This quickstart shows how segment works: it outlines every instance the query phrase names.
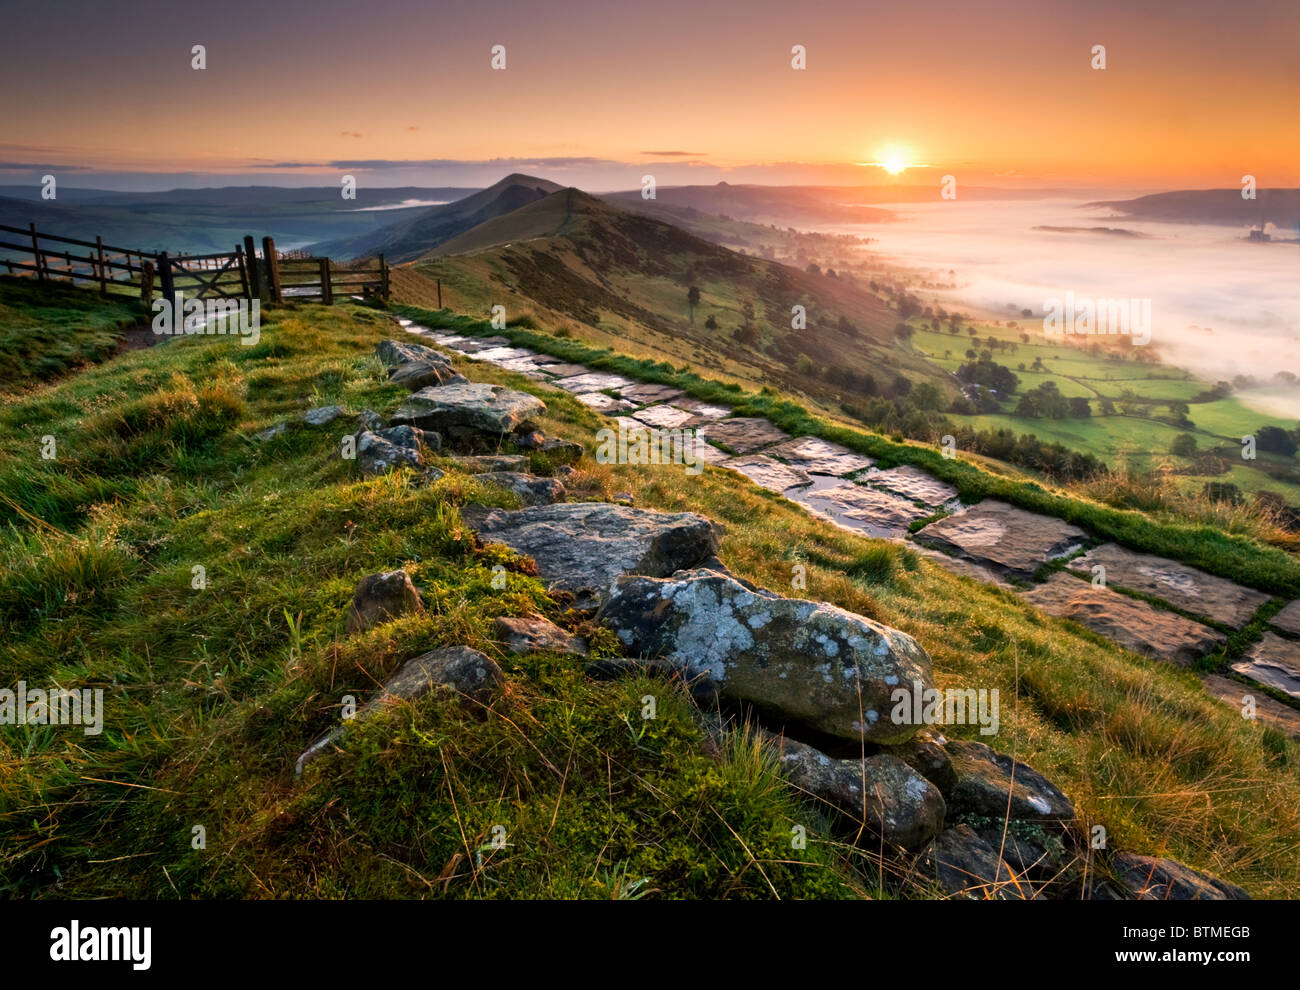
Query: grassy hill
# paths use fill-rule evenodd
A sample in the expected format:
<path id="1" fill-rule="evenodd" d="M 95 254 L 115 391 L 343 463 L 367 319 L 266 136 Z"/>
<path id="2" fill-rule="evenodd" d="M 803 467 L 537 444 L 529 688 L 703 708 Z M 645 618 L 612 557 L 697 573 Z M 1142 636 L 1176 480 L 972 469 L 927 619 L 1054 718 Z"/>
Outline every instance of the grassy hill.
<path id="1" fill-rule="evenodd" d="M 764 385 L 834 401 L 840 390 L 811 371 L 830 364 L 884 395 L 924 380 L 953 395 L 952 377 L 893 339 L 896 318 L 882 300 L 859 282 L 811 272 L 732 250 L 654 218 L 624 210 L 575 189 L 566 189 L 450 239 L 412 266 L 410 277 L 398 276 L 398 298 L 426 305 L 433 301 L 432 286 L 437 279 L 460 310 L 486 314 L 495 305 L 504 305 L 511 319 L 527 314 L 570 323 L 571 331 L 599 345 L 614 343 L 635 356 L 705 367 L 734 381 Z M 803 306 L 807 326 L 792 328 L 794 306 Z M 692 286 L 699 291 L 698 303 L 689 301 Z"/>
<path id="2" fill-rule="evenodd" d="M 0 729 L 0 892 L 31 897 L 617 897 L 644 890 L 654 897 L 928 897 L 925 886 L 893 873 L 776 778 L 771 760 L 743 741 L 712 759 L 682 693 L 658 680 L 590 681 L 570 657 L 509 655 L 493 637 L 491 617 L 536 612 L 568 625 L 580 620 L 545 593 L 521 560 L 473 540 L 459 516 L 467 502 L 513 506 L 512 495 L 475 481 L 453 461 L 432 485 L 404 473 L 362 481 L 338 453 L 338 430 L 299 426 L 263 444 L 253 433 L 326 402 L 389 413 L 405 398 L 373 357 L 374 343 L 396 332 L 385 313 L 346 304 L 286 307 L 268 312 L 257 348 L 218 337 L 183 337 L 117 358 L 0 406 L 0 501 L 8 526 L 0 535 L 0 680 L 104 688 L 107 725 L 98 737 L 24 726 Z M 1300 823 L 1299 749 L 1209 698 L 1191 673 L 1136 656 L 1029 608 L 1012 594 L 955 577 L 908 550 L 846 533 L 728 472 L 595 464 L 585 457 L 567 483 L 577 498 L 631 491 L 638 506 L 705 513 L 728 526 L 719 555 L 740 577 L 786 589 L 793 564 L 807 566 L 807 593 L 911 633 L 934 657 L 937 686 L 999 687 L 1004 701 L 1000 745 L 1062 785 L 1086 822 L 1105 825 L 1112 846 L 1167 854 L 1245 886 L 1256 896 L 1293 896 L 1300 883 L 1293 838 Z M 366 722 L 294 782 L 292 761 L 322 729 L 335 724 L 342 694 L 364 700 L 409 655 L 454 643 L 480 648 L 499 660 L 509 679 L 503 699 L 483 716 L 432 696 Z M 347 637 L 342 616 L 360 576 L 406 566 L 428 599 L 426 612 Z M 489 365 L 456 359 L 472 380 L 504 383 L 543 397 L 547 434 L 591 445 L 603 419 L 571 398 Z M 628 723 L 647 690 L 660 696 L 658 720 L 639 735 Z M 30 456 L 42 433 L 66 438 L 53 462 Z M 791 824 L 808 828 L 808 850 L 791 855 Z M 507 828 L 508 846 L 494 852 L 487 839 L 495 825 Z M 208 587 L 192 587 L 194 565 L 206 567 Z M 506 588 L 492 581 L 495 564 L 507 566 Z M 206 849 L 192 845 L 195 825 L 206 831 Z"/>
<path id="3" fill-rule="evenodd" d="M 353 258 L 383 254 L 390 263 L 410 261 L 425 255 L 450 239 L 481 224 L 524 207 L 562 188 L 553 182 L 513 173 L 487 189 L 445 205 L 428 208 L 361 236 L 313 245 L 314 253 L 332 257 Z"/>

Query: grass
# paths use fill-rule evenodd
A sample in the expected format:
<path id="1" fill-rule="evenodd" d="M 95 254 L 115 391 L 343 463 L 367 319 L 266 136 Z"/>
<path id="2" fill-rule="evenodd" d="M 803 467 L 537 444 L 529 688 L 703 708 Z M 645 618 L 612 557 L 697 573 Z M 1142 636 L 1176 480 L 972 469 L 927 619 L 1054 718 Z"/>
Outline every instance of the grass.
<path id="1" fill-rule="evenodd" d="M 449 313 L 404 306 L 398 310 L 427 326 L 445 328 L 472 335 L 502 334 L 514 343 L 578 363 L 676 387 L 703 401 L 730 404 L 738 415 L 764 417 L 792 435 L 813 434 L 878 459 L 881 468 L 910 463 L 955 486 L 965 503 L 995 498 L 1087 528 L 1099 539 L 1113 540 L 1135 550 L 1175 559 L 1207 571 L 1274 594 L 1300 596 L 1300 561 L 1282 549 L 1193 520 L 1153 519 L 1143 512 L 1121 510 L 1017 478 L 996 475 L 960 458 L 945 459 L 937 448 L 896 441 L 811 414 L 805 407 L 770 390 L 751 391 L 738 384 L 707 380 L 687 368 L 635 358 L 543 332 L 528 321 L 495 332 L 488 322 Z"/>
<path id="2" fill-rule="evenodd" d="M 42 286 L 30 279 L 4 276 L 0 281 L 0 390 L 51 379 L 85 364 L 101 361 L 115 353 L 123 345 L 122 328 L 142 321 L 147 313 L 141 303 L 121 298 L 102 299 L 87 291 L 64 286 Z"/>
<path id="3" fill-rule="evenodd" d="M 713 758 L 680 685 L 647 677 L 593 682 L 570 657 L 507 655 L 493 638 L 492 617 L 534 613 L 574 621 L 511 553 L 475 542 L 458 514 L 468 500 L 510 506 L 511 497 L 452 470 L 431 486 L 405 473 L 363 482 L 338 454 L 340 427 L 297 427 L 262 445 L 250 434 L 325 401 L 388 412 L 401 400 L 371 356 L 375 342 L 396 330 L 379 312 L 345 305 L 288 307 L 267 314 L 259 347 L 245 349 L 229 338 L 191 337 L 123 356 L 0 408 L 0 454 L 23 468 L 0 476 L 4 531 L 0 684 L 49 682 L 105 690 L 105 732 L 0 727 L 0 890 L 17 897 L 495 897 L 688 898 L 920 896 L 927 891 L 854 846 L 822 810 L 777 782 L 769 755 L 742 732 Z M 720 555 L 738 574 L 778 591 L 831 602 L 910 632 L 934 657 L 937 686 L 999 687 L 1004 702 L 997 747 L 1031 763 L 1071 795 L 1085 824 L 1105 824 L 1111 847 L 1168 854 L 1270 897 L 1294 896 L 1300 885 L 1293 838 L 1300 823 L 1299 751 L 1208 697 L 1190 673 L 1136 657 L 1029 609 L 1009 594 L 958 578 L 902 548 L 842 532 L 726 471 L 594 464 L 585 457 L 567 483 L 578 499 L 629 490 L 639 506 L 706 513 L 726 526 Z M 322 757 L 295 783 L 290 767 L 309 741 L 336 723 L 347 694 L 362 704 L 403 660 L 425 649 L 465 643 L 498 658 L 508 678 L 502 698 L 487 709 L 429 697 L 350 726 L 339 751 Z M 343 632 L 343 610 L 362 575 L 405 566 L 422 592 L 427 611 L 350 637 Z M 589 445 L 604 420 L 572 399 L 497 368 L 456 358 L 471 378 L 534 391 L 547 401 L 546 432 Z M 33 459 L 35 432 L 68 438 L 55 462 Z M 640 718 L 645 694 L 657 698 L 657 719 Z M 791 848 L 793 826 L 807 829 L 807 849 Z M 493 587 L 493 565 L 507 565 L 506 588 Z M 796 566 L 806 569 L 807 591 L 791 589 Z M 207 588 L 193 588 L 193 566 L 205 567 Z M 204 826 L 206 847 L 194 849 L 194 826 Z"/>

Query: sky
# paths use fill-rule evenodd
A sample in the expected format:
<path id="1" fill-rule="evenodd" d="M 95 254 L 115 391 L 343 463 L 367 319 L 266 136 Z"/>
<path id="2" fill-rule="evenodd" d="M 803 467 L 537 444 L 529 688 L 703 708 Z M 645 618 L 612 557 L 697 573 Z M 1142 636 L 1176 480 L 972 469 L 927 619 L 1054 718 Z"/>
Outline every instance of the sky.
<path id="1" fill-rule="evenodd" d="M 1248 173 L 1263 187 L 1300 186 L 1300 23 L 1294 0 L 1090 2 L 919 0 L 907 3 L 671 0 L 650 3 L 385 0 L 232 0 L 194 5 L 153 0 L 6 1 L 0 23 L 0 185 L 33 182 L 48 172 L 70 187 L 147 188 L 212 185 L 325 185 L 347 172 L 368 185 L 481 186 L 517 170 L 597 191 L 638 187 L 646 173 L 662 184 L 730 182 L 876 184 L 892 178 L 878 163 L 897 159 L 911 183 L 950 174 L 966 185 L 1156 189 L 1238 187 Z M 806 69 L 791 68 L 794 45 L 806 49 Z M 206 69 L 192 68 L 195 44 L 205 46 Z M 505 69 L 490 66 L 495 45 L 505 46 Z M 1093 68 L 1095 45 L 1105 45 L 1106 69 Z"/>

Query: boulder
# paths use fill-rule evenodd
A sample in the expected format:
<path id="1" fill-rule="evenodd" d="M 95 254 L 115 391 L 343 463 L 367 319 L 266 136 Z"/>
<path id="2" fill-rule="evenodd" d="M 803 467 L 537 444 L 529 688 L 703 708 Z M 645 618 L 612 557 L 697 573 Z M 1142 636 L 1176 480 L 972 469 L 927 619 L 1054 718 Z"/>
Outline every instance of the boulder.
<path id="1" fill-rule="evenodd" d="M 915 850 L 921 848 L 938 834 L 944 824 L 945 804 L 938 790 L 903 761 L 892 755 L 876 755 L 858 759 L 835 759 L 808 745 L 783 737 L 772 737 L 779 752 L 779 772 L 792 786 L 814 798 L 828 803 L 871 834 L 892 846 Z"/>
<path id="2" fill-rule="evenodd" d="M 478 455 L 474 456 L 452 456 L 452 460 L 465 471 L 479 473 L 512 472 L 526 472 L 530 466 L 528 457 L 524 455 Z"/>
<path id="3" fill-rule="evenodd" d="M 382 363 L 391 367 L 413 362 L 432 362 L 450 366 L 450 359 L 444 354 L 431 347 L 420 344 L 388 339 L 376 344 L 376 355 Z"/>
<path id="4" fill-rule="evenodd" d="M 893 724 L 891 694 L 899 684 L 932 686 L 930 658 L 911 636 L 829 604 L 787 598 L 742 584 L 732 576 L 698 568 L 663 578 L 630 576 L 619 579 L 599 616 L 631 650 L 643 655 L 660 656 L 677 664 L 687 678 L 708 677 L 722 698 L 752 705 L 769 714 L 840 738 L 885 743 L 902 741 L 914 733 L 914 726 Z"/>
<path id="5" fill-rule="evenodd" d="M 554 438 L 548 438 L 543 441 L 539 448 L 540 452 L 548 456 L 552 462 L 571 464 L 581 459 L 585 452 L 585 448 L 580 443 Z"/>
<path id="6" fill-rule="evenodd" d="M 1135 652 L 1185 665 L 1215 650 L 1227 640 L 1223 634 L 1210 627 L 1108 589 L 1095 586 L 1063 572 L 1051 574 L 1047 581 L 1021 593 L 1021 597 L 1049 614 L 1074 621 Z"/>
<path id="7" fill-rule="evenodd" d="M 927 779 L 937 786 L 942 793 L 950 793 L 957 781 L 951 758 L 944 747 L 948 741 L 943 735 L 928 729 L 919 729 L 910 739 L 887 748 L 889 753 L 901 759 Z"/>
<path id="8" fill-rule="evenodd" d="M 978 834 L 1018 875 L 1048 882 L 1061 878 L 1062 871 L 1068 863 L 1066 848 L 1060 837 L 1039 829 L 1036 834 L 1022 828 L 1004 828 L 999 825 L 980 829 Z"/>
<path id="9" fill-rule="evenodd" d="M 498 665 L 490 658 L 478 651 L 462 646 L 455 646 L 426 653 L 407 661 L 384 686 L 380 694 L 357 711 L 356 720 L 368 717 L 384 706 L 403 700 L 414 700 L 435 691 L 447 693 L 477 704 L 488 704 L 504 684 L 504 676 Z M 321 755 L 343 736 L 345 725 L 339 725 L 315 741 L 295 762 L 295 776 L 301 774 L 306 765 Z"/>
<path id="10" fill-rule="evenodd" d="M 556 479 L 539 477 L 531 474 L 504 471 L 477 474 L 473 476 L 475 480 L 505 488 L 519 497 L 526 506 L 547 505 L 564 501 L 567 493 L 563 484 Z"/>
<path id="11" fill-rule="evenodd" d="M 500 437 L 519 430 L 532 430 L 531 419 L 545 412 L 545 405 L 535 397 L 500 385 L 468 383 L 423 388 L 413 394 L 393 415 L 394 422 L 447 433 L 454 436 L 472 434 Z"/>
<path id="12" fill-rule="evenodd" d="M 573 636 L 550 621 L 540 617 L 499 617 L 495 620 L 496 632 L 511 652 L 521 654 L 545 651 L 584 656 L 587 652 L 586 642 L 582 638 Z"/>
<path id="13" fill-rule="evenodd" d="M 406 571 L 396 570 L 368 575 L 359 582 L 347 611 L 346 628 L 349 633 L 361 631 L 406 614 L 423 612 L 423 605 L 418 592 Z"/>
<path id="14" fill-rule="evenodd" d="M 1040 773 L 1007 755 L 997 753 L 983 743 L 948 740 L 944 747 L 950 759 L 955 781 L 944 793 L 950 815 L 956 817 L 969 816 L 1026 821 L 1069 822 L 1075 818 L 1075 810 L 1067 797 Z"/>
<path id="15" fill-rule="evenodd" d="M 1111 867 L 1115 881 L 1130 895 L 1139 900 L 1250 900 L 1249 896 L 1242 888 L 1194 870 L 1175 860 L 1121 852 L 1111 857 Z"/>
<path id="16" fill-rule="evenodd" d="M 1069 568 L 1091 577 L 1096 566 L 1104 567 L 1105 585 L 1123 588 L 1160 599 L 1188 613 L 1205 617 L 1233 628 L 1241 628 L 1261 605 L 1269 600 L 1269 595 L 1168 559 L 1134 552 L 1116 544 L 1104 544 L 1069 562 Z"/>
<path id="17" fill-rule="evenodd" d="M 468 379 L 459 373 L 448 363 L 441 363 L 429 361 L 410 361 L 390 369 L 389 381 L 415 391 L 425 387 L 468 383 Z"/>
<path id="18" fill-rule="evenodd" d="M 998 854 L 996 849 L 991 846 L 968 826 L 963 824 L 944 830 L 928 847 L 919 862 L 922 873 L 934 878 L 942 890 L 957 897 L 973 900 L 1023 900 L 1036 898 L 1030 888 Z"/>
<path id="19" fill-rule="evenodd" d="M 358 435 L 356 447 L 358 463 L 364 478 L 402 467 L 422 468 L 425 464 L 421 448 L 437 449 L 442 441 L 439 435 L 408 426 L 397 426 L 375 432 L 364 430 Z"/>
<path id="20" fill-rule="evenodd" d="M 1085 531 L 1056 518 L 1029 512 L 995 500 L 984 500 L 966 511 L 931 523 L 914 536 L 918 542 L 989 567 L 998 573 L 1028 581 L 1044 563 L 1072 552 L 1087 540 Z"/>
<path id="21" fill-rule="evenodd" d="M 573 593 L 577 608 L 590 608 L 604 600 L 616 578 L 632 573 L 659 577 L 694 565 L 716 553 L 717 531 L 711 520 L 693 513 L 665 513 L 600 503 L 567 503 L 508 511 L 499 509 L 488 512 L 476 526 L 482 538 L 504 544 L 534 559 L 540 574 L 552 588 Z"/>
<path id="22" fill-rule="evenodd" d="M 345 409 L 340 405 L 328 405 L 309 410 L 303 414 L 302 419 L 304 423 L 310 426 L 324 426 L 345 415 Z"/>

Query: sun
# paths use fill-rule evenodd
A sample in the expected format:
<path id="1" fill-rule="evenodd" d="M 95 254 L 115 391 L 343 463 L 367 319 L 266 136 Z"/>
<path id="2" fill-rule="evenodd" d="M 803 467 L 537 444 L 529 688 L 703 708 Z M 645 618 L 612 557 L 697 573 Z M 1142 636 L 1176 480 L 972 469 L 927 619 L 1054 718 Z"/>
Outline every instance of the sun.
<path id="1" fill-rule="evenodd" d="M 891 175 L 899 175 L 907 168 L 910 162 L 910 156 L 903 148 L 893 147 L 885 150 L 878 165 Z"/>

